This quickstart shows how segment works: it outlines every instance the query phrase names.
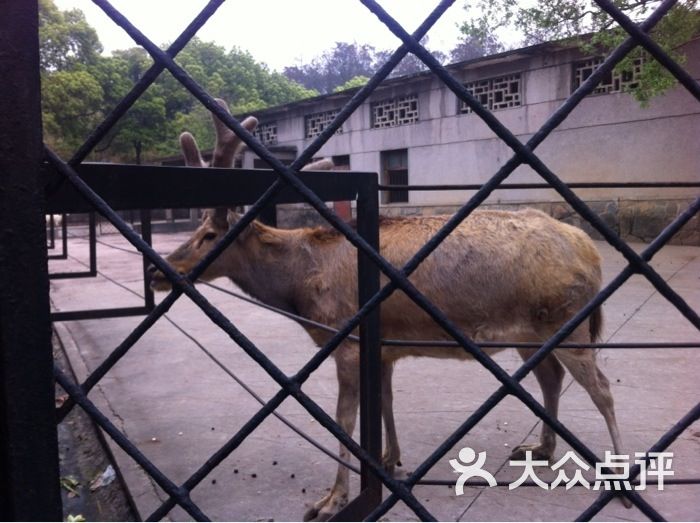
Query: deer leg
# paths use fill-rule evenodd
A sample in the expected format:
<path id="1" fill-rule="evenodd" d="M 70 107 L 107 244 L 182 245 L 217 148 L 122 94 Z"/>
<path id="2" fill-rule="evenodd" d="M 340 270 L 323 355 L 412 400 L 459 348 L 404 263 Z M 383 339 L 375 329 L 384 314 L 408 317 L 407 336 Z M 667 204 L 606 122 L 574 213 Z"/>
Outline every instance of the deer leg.
<path id="1" fill-rule="evenodd" d="M 596 361 L 596 352 L 592 349 L 560 349 L 555 351 L 556 356 L 569 371 L 577 382 L 586 390 L 605 420 L 612 442 L 615 454 L 622 454 L 622 443 L 614 409 L 614 402 L 610 387 L 609 381 L 598 367 Z M 580 328 L 571 336 L 579 341 L 590 339 Z M 621 501 L 627 508 L 631 508 L 631 502 L 624 496 Z"/>
<path id="2" fill-rule="evenodd" d="M 594 349 L 559 349 L 554 351 L 557 358 L 569 371 L 577 382 L 585 389 L 604 418 L 612 440 L 614 451 L 619 455 L 622 451 L 622 444 L 614 409 L 614 402 L 610 388 L 609 381 L 598 367 L 596 361 L 596 355 Z M 580 328 L 572 335 L 573 341 L 587 341 L 589 337 L 580 332 Z"/>
<path id="3" fill-rule="evenodd" d="M 355 427 L 359 401 L 359 352 L 349 347 L 341 347 L 337 349 L 336 362 L 337 375 L 339 384 L 336 420 L 345 433 L 352 436 Z M 326 521 L 338 512 L 348 503 L 349 485 L 349 469 L 339 464 L 335 482 L 329 493 L 311 507 L 304 515 L 304 521 Z M 340 443 L 339 457 L 344 461 L 349 461 L 351 454 L 345 446 Z"/>
<path id="4" fill-rule="evenodd" d="M 387 361 L 383 361 L 381 367 L 382 400 L 382 415 L 385 427 L 386 437 L 386 444 L 382 461 L 384 467 L 389 474 L 393 475 L 395 466 L 401 466 L 400 457 L 400 451 L 393 412 L 393 391 L 392 384 L 393 362 Z"/>
<path id="5" fill-rule="evenodd" d="M 615 416 L 613 399 L 610 389 L 608 380 L 596 364 L 594 351 L 590 349 L 583 349 L 581 353 L 575 350 L 562 350 L 556 355 L 574 377 L 585 389 L 604 418 L 611 437 L 615 453 L 620 454 L 622 450 L 621 439 Z"/>
<path id="6" fill-rule="evenodd" d="M 545 410 L 556 420 L 558 414 L 558 407 L 564 374 L 564 370 L 562 366 L 553 355 L 549 355 L 534 368 L 533 372 L 542 390 Z M 521 460 L 525 458 L 526 451 L 531 451 L 534 459 L 543 459 L 548 460 L 552 457 L 556 444 L 556 434 L 550 426 L 543 421 L 539 444 L 525 444 L 517 446 L 511 455 L 511 459 Z M 530 349 L 517 349 L 523 361 L 527 361 L 534 351 Z"/>

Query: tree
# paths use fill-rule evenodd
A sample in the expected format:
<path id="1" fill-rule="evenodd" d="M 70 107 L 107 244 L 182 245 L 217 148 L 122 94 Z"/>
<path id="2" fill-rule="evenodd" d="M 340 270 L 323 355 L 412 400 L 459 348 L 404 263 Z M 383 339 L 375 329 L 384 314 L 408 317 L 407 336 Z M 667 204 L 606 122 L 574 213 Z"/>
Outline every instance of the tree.
<path id="1" fill-rule="evenodd" d="M 310 63 L 297 65 L 284 68 L 283 73 L 289 79 L 325 94 L 341 90 L 356 78 L 369 78 L 390 58 L 394 50 L 377 50 L 371 45 L 354 43 L 336 42 L 332 48 L 325 51 L 320 55 L 312 59 Z M 427 70 L 427 66 L 412 54 L 408 53 L 391 73 L 390 77 L 402 76 Z M 442 63 L 446 60 L 446 55 L 440 51 L 432 50 L 433 56 Z M 427 36 L 420 41 L 422 45 L 427 46 L 428 40 Z"/>
<path id="2" fill-rule="evenodd" d="M 368 76 L 359 75 L 352 78 L 343 84 L 338 86 L 334 88 L 334 92 L 339 92 L 347 90 L 364 86 L 369 80 Z"/>
<path id="3" fill-rule="evenodd" d="M 483 39 L 479 39 L 469 35 L 465 35 L 450 52 L 450 62 L 457 62 L 471 60 L 485 56 L 499 53 L 504 51 L 505 47 L 495 35 L 489 35 Z"/>
<path id="4" fill-rule="evenodd" d="M 428 70 L 428 67 L 416 56 L 409 52 L 397 65 L 389 75 L 390 78 L 413 74 Z M 429 39 L 427 35 L 421 39 L 419 43 L 429 51 L 438 62 L 443 63 L 447 60 L 447 56 L 442 52 L 438 50 L 429 49 Z M 388 60 L 395 50 L 384 50 L 377 53 L 376 61 L 378 68 Z"/>
<path id="5" fill-rule="evenodd" d="M 505 30 L 516 31 L 522 35 L 522 45 L 529 45 L 552 40 L 567 40 L 577 45 L 587 54 L 605 54 L 621 43 L 628 36 L 607 13 L 602 10 L 591 0 L 558 0 L 554 2 L 539 0 L 530 3 L 524 7 L 515 0 L 477 0 L 463 4 L 468 17 L 459 28 L 465 36 L 480 44 L 486 44 L 497 37 L 497 32 Z M 685 58 L 680 47 L 700 32 L 700 15 L 698 11 L 698 0 L 686 0 L 678 2 L 656 27 L 653 33 L 654 40 L 677 61 L 683 63 Z M 655 61 L 645 56 L 638 86 L 630 91 L 643 105 L 675 84 L 675 79 Z M 647 17 L 661 2 L 655 0 L 616 0 L 615 4 L 634 21 L 639 21 Z M 630 72 L 634 61 L 645 54 L 639 47 L 617 66 L 617 72 Z"/>
<path id="6" fill-rule="evenodd" d="M 172 115 L 168 115 L 166 101 L 167 95 L 160 83 L 155 81 L 110 131 L 102 143 L 97 146 L 99 152 L 109 152 L 112 157 L 139 164 L 144 160 L 144 153 L 153 156 L 170 149 L 166 144 L 174 133 L 172 125 Z M 130 49 L 115 51 L 112 56 L 102 57 L 89 70 L 102 88 L 101 110 L 103 115 L 112 110 L 151 65 L 152 61 L 144 50 L 136 47 Z"/>
<path id="7" fill-rule="evenodd" d="M 100 116 L 100 110 L 104 92 L 99 82 L 87 70 L 77 70 L 73 71 L 57 71 L 42 76 L 42 108 L 44 128 L 47 143 L 54 149 L 62 154 L 69 154 L 79 146 L 86 137 L 92 127 L 96 125 Z"/>
<path id="8" fill-rule="evenodd" d="M 324 94 L 331 93 L 337 87 L 357 76 L 371 76 L 375 70 L 375 50 L 373 46 L 354 43 L 336 42 L 333 48 L 326 50 L 319 56 L 313 59 L 309 64 L 287 67 L 282 71 L 285 77 L 303 85 L 309 89 L 313 89 Z"/>
<path id="9" fill-rule="evenodd" d="M 109 56 L 101 55 L 102 47 L 95 31 L 87 23 L 80 10 L 60 11 L 51 0 L 39 0 L 44 132 L 46 141 L 62 156 L 70 155 L 96 126 L 129 91 L 153 63 L 149 55 L 139 47 L 115 51 Z M 174 153 L 178 150 L 177 135 L 184 130 L 210 129 L 210 116 L 197 100 L 168 73 L 163 72 L 95 149 L 101 159 L 141 163 L 145 159 Z M 233 113 L 248 112 L 313 96 L 318 94 L 255 61 L 249 52 L 236 48 L 228 51 L 221 46 L 195 38 L 175 58 L 210 94 L 230 101 Z"/>
<path id="10" fill-rule="evenodd" d="M 86 21 L 83 13 L 78 8 L 67 11 L 60 11 L 51 0 L 40 0 L 39 7 L 40 64 L 43 71 L 66 70 L 77 64 L 85 65 L 94 63 L 102 50 L 96 31 Z"/>

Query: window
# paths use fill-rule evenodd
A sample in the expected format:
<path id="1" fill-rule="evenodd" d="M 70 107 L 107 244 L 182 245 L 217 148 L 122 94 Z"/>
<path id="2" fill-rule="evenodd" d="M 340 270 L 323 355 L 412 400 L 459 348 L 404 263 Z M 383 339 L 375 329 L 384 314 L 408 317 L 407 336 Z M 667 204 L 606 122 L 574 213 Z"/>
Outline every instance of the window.
<path id="1" fill-rule="evenodd" d="M 277 134 L 277 122 L 270 122 L 258 125 L 253 134 L 262 143 L 266 145 L 272 145 L 277 144 L 278 139 Z"/>
<path id="2" fill-rule="evenodd" d="M 401 150 L 387 151 L 381 152 L 381 165 L 382 169 L 381 176 L 381 183 L 384 185 L 408 185 L 408 159 L 407 148 Z M 382 203 L 394 203 L 409 202 L 408 190 L 401 190 L 382 191 Z"/>
<path id="3" fill-rule="evenodd" d="M 333 155 L 332 159 L 336 170 L 350 170 L 350 155 Z"/>
<path id="4" fill-rule="evenodd" d="M 486 108 L 490 110 L 496 110 L 520 106 L 521 104 L 521 74 L 513 74 L 504 76 L 465 83 L 464 85 L 479 102 Z M 458 113 L 472 113 L 471 109 L 463 100 L 458 100 Z"/>
<path id="5" fill-rule="evenodd" d="M 371 103 L 371 112 L 372 128 L 384 128 L 410 124 L 418 122 L 418 99 L 417 94 Z"/>
<path id="6" fill-rule="evenodd" d="M 638 58 L 633 61 L 631 71 L 625 71 L 620 73 L 615 71 L 608 73 L 600 82 L 592 94 L 619 93 L 637 87 L 643 62 L 643 58 Z M 573 68 L 573 73 L 572 92 L 576 90 L 605 60 L 601 57 L 594 57 L 574 63 Z"/>
<path id="7" fill-rule="evenodd" d="M 329 125 L 339 112 L 339 110 L 333 110 L 321 112 L 313 113 L 305 116 L 305 137 L 308 139 L 320 135 L 323 130 Z M 338 129 L 337 134 L 342 133 L 342 127 Z"/>

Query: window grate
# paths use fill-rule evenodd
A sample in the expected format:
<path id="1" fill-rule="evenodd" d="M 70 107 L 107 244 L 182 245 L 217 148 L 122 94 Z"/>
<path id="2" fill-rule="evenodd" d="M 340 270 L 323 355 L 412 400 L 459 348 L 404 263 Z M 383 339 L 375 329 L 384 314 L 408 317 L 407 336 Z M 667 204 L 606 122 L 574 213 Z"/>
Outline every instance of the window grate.
<path id="1" fill-rule="evenodd" d="M 259 141 L 265 145 L 276 145 L 278 142 L 278 129 L 277 122 L 270 122 L 266 123 L 262 123 L 258 125 L 253 134 Z"/>
<path id="2" fill-rule="evenodd" d="M 464 84 L 464 86 L 480 104 L 491 111 L 496 110 L 521 106 L 521 74 L 514 74 L 505 76 L 469 82 Z M 458 113 L 472 113 L 470 105 L 463 100 L 458 100 Z"/>
<path id="3" fill-rule="evenodd" d="M 326 111 L 309 114 L 305 116 L 305 136 L 307 139 L 314 138 L 321 135 L 326 128 L 332 123 L 339 113 L 339 110 L 329 110 L 331 111 Z M 342 133 L 342 127 L 339 127 L 336 133 Z"/>
<path id="4" fill-rule="evenodd" d="M 594 90 L 592 94 L 607 94 L 625 92 L 638 86 L 642 66 L 644 62 L 643 58 L 638 58 L 632 61 L 632 70 L 619 72 L 615 71 L 608 72 Z M 604 57 L 596 57 L 577 62 L 573 65 L 574 77 L 572 86 L 573 90 L 577 89 L 604 61 Z"/>
<path id="5" fill-rule="evenodd" d="M 371 126 L 376 129 L 381 128 L 393 127 L 415 123 L 419 121 L 418 104 L 418 99 L 417 95 L 410 95 L 372 103 L 371 108 L 372 122 Z"/>

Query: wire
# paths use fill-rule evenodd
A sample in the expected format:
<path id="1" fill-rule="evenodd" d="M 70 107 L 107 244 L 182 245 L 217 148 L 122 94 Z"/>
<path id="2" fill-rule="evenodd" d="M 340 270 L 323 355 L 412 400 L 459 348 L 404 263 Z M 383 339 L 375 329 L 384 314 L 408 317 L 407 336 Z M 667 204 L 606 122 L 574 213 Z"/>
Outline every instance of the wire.
<path id="1" fill-rule="evenodd" d="M 694 342 L 624 342 L 602 343 L 562 343 L 557 347 L 563 349 L 625 349 L 682 348 L 700 348 L 700 341 Z M 337 333 L 338 329 L 269 305 L 239 293 L 200 279 L 197 282 L 251 304 L 281 315 L 305 325 L 317 328 L 333 334 Z M 380 339 L 381 346 L 412 347 L 462 347 L 456 340 L 420 340 Z M 486 348 L 540 348 L 543 344 L 535 342 L 498 342 L 478 341 L 478 346 Z M 141 255 L 139 252 L 112 245 L 101 241 L 95 240 L 103 245 L 128 252 L 135 255 Z M 346 337 L 353 341 L 359 342 L 359 336 L 350 334 Z"/>

